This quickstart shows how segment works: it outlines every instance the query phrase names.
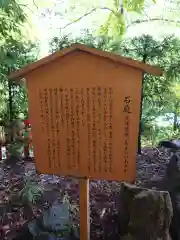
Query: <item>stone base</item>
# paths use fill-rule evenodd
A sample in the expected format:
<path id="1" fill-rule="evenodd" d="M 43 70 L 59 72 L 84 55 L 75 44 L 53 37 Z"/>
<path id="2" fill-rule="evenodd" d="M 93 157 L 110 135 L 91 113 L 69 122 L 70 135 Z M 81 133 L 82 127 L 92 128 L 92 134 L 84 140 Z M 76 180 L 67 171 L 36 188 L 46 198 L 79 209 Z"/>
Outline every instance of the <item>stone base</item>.
<path id="1" fill-rule="evenodd" d="M 128 231 L 127 235 L 122 237 L 121 239 L 126 240 L 170 240 L 169 229 L 173 213 L 171 200 L 168 192 L 164 191 L 157 191 L 153 190 L 145 189 L 132 185 L 126 183 L 122 183 L 120 192 L 121 200 L 121 210 L 122 208 L 121 217 L 123 222 L 123 219 Z"/>

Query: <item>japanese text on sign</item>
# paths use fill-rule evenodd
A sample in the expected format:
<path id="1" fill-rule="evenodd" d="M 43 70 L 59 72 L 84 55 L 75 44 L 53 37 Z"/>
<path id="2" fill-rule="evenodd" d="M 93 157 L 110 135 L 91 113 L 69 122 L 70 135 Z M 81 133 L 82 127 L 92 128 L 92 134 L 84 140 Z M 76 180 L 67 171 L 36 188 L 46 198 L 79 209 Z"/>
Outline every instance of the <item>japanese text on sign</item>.
<path id="1" fill-rule="evenodd" d="M 129 152 L 129 116 L 132 112 L 131 111 L 132 98 L 131 100 L 130 96 L 126 96 L 124 99 L 124 107 L 123 111 L 125 115 L 124 118 L 124 172 L 127 172 L 128 168 Z"/>
<path id="2" fill-rule="evenodd" d="M 63 160 L 62 153 L 65 153 L 66 160 L 68 169 L 80 170 L 80 165 L 83 160 L 81 156 L 81 147 L 83 144 L 82 132 L 87 131 L 87 170 L 90 175 L 93 172 L 112 172 L 113 156 L 112 144 L 113 130 L 112 120 L 113 116 L 113 87 L 108 87 L 104 88 L 98 87 L 93 87 L 91 88 L 61 88 L 41 89 L 39 92 L 41 125 L 42 132 L 45 133 L 47 140 L 47 144 L 46 148 L 49 161 L 49 168 L 54 168 L 61 167 L 62 161 Z M 65 138 L 65 145 L 63 142 Z"/>

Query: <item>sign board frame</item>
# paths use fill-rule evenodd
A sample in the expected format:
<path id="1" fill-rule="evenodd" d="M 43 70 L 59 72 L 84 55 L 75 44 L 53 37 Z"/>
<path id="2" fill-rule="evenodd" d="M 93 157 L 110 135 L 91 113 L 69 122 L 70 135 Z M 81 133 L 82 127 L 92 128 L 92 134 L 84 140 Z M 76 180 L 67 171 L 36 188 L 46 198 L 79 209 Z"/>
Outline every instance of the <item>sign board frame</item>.
<path id="1" fill-rule="evenodd" d="M 89 179 L 99 179 L 133 181 L 135 177 L 135 167 L 136 145 L 138 130 L 138 124 L 140 113 L 142 78 L 144 72 L 159 76 L 162 75 L 162 70 L 158 68 L 121 56 L 91 48 L 87 46 L 79 44 L 75 44 L 70 47 L 62 50 L 27 66 L 24 68 L 11 74 L 9 80 L 27 78 L 27 88 L 29 92 L 29 101 L 30 117 L 32 125 L 32 131 L 37 169 L 42 173 L 57 174 L 79 178 L 80 192 L 80 238 L 83 240 L 88 240 L 90 231 L 89 226 Z M 47 156 L 40 154 L 40 146 L 46 138 L 55 142 L 56 146 L 48 145 L 50 150 L 57 149 L 58 142 L 60 138 L 58 134 L 54 139 L 54 130 L 55 126 L 64 112 L 66 119 L 69 114 L 74 117 L 73 110 L 69 113 L 71 107 L 73 108 L 73 101 L 69 103 L 72 91 L 72 99 L 76 99 L 75 104 L 77 108 L 78 95 L 76 91 L 81 92 L 86 91 L 86 110 L 81 106 L 81 112 L 88 112 L 87 88 L 91 90 L 92 95 L 90 99 L 92 112 L 89 116 L 94 116 L 93 121 L 95 126 L 98 121 L 97 113 L 102 113 L 102 108 L 97 108 L 98 102 L 102 103 L 106 116 L 102 121 L 103 116 L 100 117 L 100 124 L 104 121 L 104 125 L 109 124 L 107 128 L 98 128 L 101 133 L 105 134 L 108 128 L 108 136 L 115 135 L 115 141 L 111 142 L 112 138 L 109 137 L 108 146 L 114 146 L 114 150 L 109 151 L 101 162 L 105 165 L 111 166 L 109 162 L 105 164 L 105 159 L 110 159 L 110 154 L 115 153 L 113 157 L 117 164 L 100 174 L 93 170 L 88 173 L 87 166 L 88 162 L 87 157 L 87 148 L 85 151 L 85 145 L 91 146 L 90 151 L 93 151 L 94 140 L 88 145 L 86 137 L 94 134 L 94 130 L 88 136 L 87 128 L 81 128 L 81 135 L 84 142 L 84 148 L 82 143 L 81 150 L 84 160 L 81 160 L 80 168 L 72 168 L 72 171 L 68 170 L 67 164 L 62 161 L 62 165 L 58 165 L 51 167 L 51 164 L 47 165 L 47 160 L 42 162 L 43 158 L 47 159 Z M 46 116 L 46 121 L 52 124 L 49 133 L 46 126 L 46 135 L 40 120 L 37 116 L 43 107 L 46 114 L 49 105 L 51 110 Z M 55 106 L 61 97 L 67 100 L 68 112 L 64 108 L 60 111 L 61 115 L 55 114 Z M 124 148 L 119 150 L 124 151 L 123 160 L 123 170 L 117 167 L 120 161 L 117 148 L 121 145 L 123 140 Z M 70 123 L 67 121 L 64 132 L 64 134 L 62 129 L 62 139 L 61 144 L 63 145 L 63 139 L 69 138 L 68 131 Z M 124 128 L 119 132 L 115 130 L 111 132 L 112 124 L 118 129 L 118 119 L 120 125 L 123 121 Z M 104 134 L 96 148 L 100 150 L 105 149 L 106 144 L 102 146 L 105 136 Z M 128 155 L 130 151 L 131 164 L 134 166 L 128 168 Z M 98 89 L 102 90 L 103 93 L 100 100 L 98 101 Z M 84 118 L 80 119 L 83 127 L 83 120 L 86 124 L 88 120 L 88 114 Z M 131 139 L 131 148 L 128 150 L 128 135 Z M 132 125 L 129 133 L 128 131 L 129 121 L 131 121 Z M 111 102 L 116 110 L 111 113 Z M 101 154 L 93 161 L 95 166 Z M 40 134 L 40 125 L 42 130 L 43 138 Z M 42 98 L 44 98 L 42 107 L 40 103 Z M 92 123 L 91 129 L 97 129 Z M 64 155 L 66 145 L 61 152 Z M 90 161 L 89 170 L 93 163 Z M 111 122 L 111 115 L 115 120 Z M 117 95 L 120 90 L 121 97 Z M 119 137 L 121 143 L 118 142 L 118 133 Z M 55 158 L 53 158 L 53 164 L 55 164 Z M 74 75 L 75 79 L 69 78 Z M 52 109 L 52 104 L 54 107 L 54 113 Z M 54 98 L 59 94 L 59 98 Z M 132 110 L 135 114 L 132 116 Z M 56 157 L 59 152 L 56 151 Z M 107 116 L 109 120 L 107 124 Z M 77 145 L 73 148 L 77 149 Z M 50 162 L 53 155 L 52 152 Z M 71 140 L 72 143 L 72 136 L 70 136 Z"/>

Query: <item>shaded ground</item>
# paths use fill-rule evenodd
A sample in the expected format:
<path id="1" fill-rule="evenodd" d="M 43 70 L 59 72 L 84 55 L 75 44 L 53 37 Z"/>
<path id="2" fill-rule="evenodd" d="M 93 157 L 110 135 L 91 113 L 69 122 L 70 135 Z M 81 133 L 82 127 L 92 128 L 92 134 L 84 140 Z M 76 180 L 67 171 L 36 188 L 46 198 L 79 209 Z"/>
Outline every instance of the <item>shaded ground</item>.
<path id="1" fill-rule="evenodd" d="M 21 230 L 23 225 L 32 218 L 38 216 L 44 208 L 48 207 L 56 199 L 62 200 L 62 196 L 67 192 L 73 204 L 78 207 L 78 202 L 79 196 L 78 185 L 76 180 L 48 175 L 44 175 L 36 176 L 45 188 L 45 193 L 42 201 L 38 206 L 34 206 L 32 210 L 26 206 L 23 206 L 22 203 L 16 201 L 17 193 L 22 189 L 25 176 L 28 172 L 34 175 L 35 171 L 33 162 L 22 161 L 21 163 L 16 164 L 12 167 L 6 167 L 2 165 L 0 169 L 0 240 L 12 240 L 16 235 L 18 230 Z M 90 195 L 91 217 L 91 237 L 94 239 L 108 239 L 113 237 L 113 240 L 119 239 L 118 232 L 118 223 L 116 214 L 119 210 L 120 206 L 119 201 L 119 194 L 120 182 L 94 181 L 90 181 Z M 145 185 L 149 183 L 163 178 L 165 169 L 169 159 L 169 155 L 167 151 L 160 149 L 144 148 L 142 156 L 137 156 L 137 177 L 136 185 Z M 104 214 L 109 217 L 103 217 Z"/>

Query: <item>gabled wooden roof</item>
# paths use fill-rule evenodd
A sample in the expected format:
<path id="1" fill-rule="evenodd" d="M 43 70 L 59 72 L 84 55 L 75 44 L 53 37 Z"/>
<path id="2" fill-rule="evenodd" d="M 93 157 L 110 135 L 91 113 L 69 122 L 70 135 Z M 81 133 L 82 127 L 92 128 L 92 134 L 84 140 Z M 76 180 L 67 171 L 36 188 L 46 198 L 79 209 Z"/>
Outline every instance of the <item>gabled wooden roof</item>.
<path id="1" fill-rule="evenodd" d="M 35 62 L 26 66 L 23 68 L 12 73 L 9 77 L 10 80 L 14 80 L 23 78 L 30 72 L 59 58 L 69 53 L 77 50 L 88 53 L 94 55 L 109 59 L 121 64 L 123 64 L 139 69 L 143 71 L 157 76 L 161 76 L 162 75 L 162 71 L 160 68 L 146 64 L 142 63 L 142 62 L 125 57 L 112 53 L 107 52 L 93 48 L 87 46 L 82 44 L 74 44 L 69 47 L 65 48 Z"/>

